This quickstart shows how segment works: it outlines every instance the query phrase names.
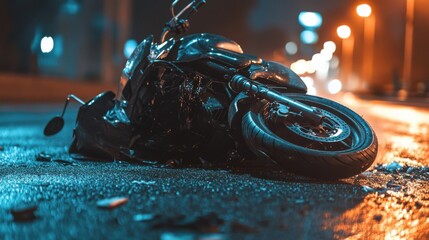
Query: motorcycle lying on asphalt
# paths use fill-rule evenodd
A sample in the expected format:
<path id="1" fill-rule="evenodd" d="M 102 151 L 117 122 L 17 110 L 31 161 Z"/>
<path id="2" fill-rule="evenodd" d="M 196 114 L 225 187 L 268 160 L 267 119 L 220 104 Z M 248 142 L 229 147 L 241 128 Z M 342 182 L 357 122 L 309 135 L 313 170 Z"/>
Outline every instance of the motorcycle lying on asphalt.
<path id="1" fill-rule="evenodd" d="M 307 88 L 299 76 L 281 64 L 243 53 L 240 45 L 230 39 L 217 35 L 205 33 L 181 36 L 189 27 L 189 17 L 204 4 L 204 0 L 193 0 L 176 15 L 175 8 L 179 0 L 174 0 L 171 6 L 172 19 L 166 24 L 159 42 L 150 36 L 142 41 L 134 51 L 124 67 L 117 94 L 110 91 L 102 93 L 80 106 L 69 152 L 85 156 L 108 159 L 150 160 L 163 161 L 174 158 L 202 159 L 213 162 L 225 160 L 233 151 L 243 158 L 254 158 L 260 161 L 268 160 L 288 171 L 313 178 L 328 179 L 346 178 L 360 173 L 370 167 L 376 157 L 378 145 L 374 132 L 364 119 L 348 108 L 330 100 L 306 94 Z M 61 117 L 55 117 L 45 128 L 44 135 L 52 135 L 60 131 L 64 124 L 62 117 L 70 99 L 81 100 L 69 94 Z"/>

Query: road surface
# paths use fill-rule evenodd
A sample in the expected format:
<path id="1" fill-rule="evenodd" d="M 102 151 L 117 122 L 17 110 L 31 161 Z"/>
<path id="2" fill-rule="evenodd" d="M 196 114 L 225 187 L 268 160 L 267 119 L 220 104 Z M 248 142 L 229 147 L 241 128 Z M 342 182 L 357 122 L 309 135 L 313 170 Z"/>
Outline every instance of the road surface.
<path id="1" fill-rule="evenodd" d="M 429 239 L 429 109 L 398 105 L 392 103 L 362 100 L 346 94 L 342 99 L 343 103 L 356 110 L 372 124 L 379 138 L 380 148 L 376 163 L 366 172 L 352 178 L 327 182 L 304 178 L 280 170 L 261 171 L 244 171 L 212 170 L 197 168 L 177 169 L 140 165 L 123 162 L 96 162 L 75 160 L 67 154 L 76 112 L 76 108 L 66 114 L 66 127 L 60 134 L 49 138 L 42 136 L 43 125 L 61 110 L 61 105 L 12 105 L 0 107 L 0 239 L 82 239 L 122 239 L 126 238 L 149 239 L 341 239 Z M 127 202 L 117 207 L 109 209 L 100 207 L 98 201 L 115 197 L 126 198 Z M 47 159 L 35 159 L 41 152 L 50 155 Z M 19 211 L 26 208 L 32 208 L 27 215 Z"/>

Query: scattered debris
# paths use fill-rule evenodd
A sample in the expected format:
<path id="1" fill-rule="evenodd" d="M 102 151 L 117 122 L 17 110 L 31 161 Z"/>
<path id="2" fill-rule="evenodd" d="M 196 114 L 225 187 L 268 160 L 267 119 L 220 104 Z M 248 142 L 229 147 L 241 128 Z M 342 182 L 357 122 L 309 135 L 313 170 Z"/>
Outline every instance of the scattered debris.
<path id="1" fill-rule="evenodd" d="M 159 217 L 158 215 L 147 213 L 149 214 L 138 214 L 134 215 L 133 220 L 137 222 L 149 221 L 153 220 L 158 217 Z"/>
<path id="2" fill-rule="evenodd" d="M 416 201 L 415 204 L 416 208 L 420 209 L 421 207 L 425 206 L 422 202 L 418 201 Z"/>
<path id="3" fill-rule="evenodd" d="M 37 206 L 32 206 L 28 207 L 16 208 L 11 210 L 11 214 L 13 215 L 14 221 L 30 221 L 36 219 L 35 212 L 37 210 Z"/>
<path id="4" fill-rule="evenodd" d="M 130 183 L 135 184 L 139 184 L 152 185 L 156 183 L 155 181 L 147 181 L 143 180 L 137 181 L 139 180 L 134 180 Z"/>
<path id="5" fill-rule="evenodd" d="M 74 165 L 76 164 L 72 162 L 67 160 L 57 159 L 51 160 L 54 162 L 60 163 L 67 166 L 68 165 Z"/>
<path id="6" fill-rule="evenodd" d="M 412 162 L 413 161 L 408 161 L 408 163 L 404 163 L 395 161 L 394 162 L 383 164 L 378 164 L 374 167 L 374 171 L 379 171 L 380 173 L 389 174 L 399 174 L 403 177 L 409 179 L 427 179 L 429 176 L 429 167 L 422 165 L 423 164 L 418 165 Z M 393 185 L 390 187 L 398 187 Z"/>
<path id="7" fill-rule="evenodd" d="M 196 239 L 196 238 L 195 234 L 191 233 L 181 233 L 165 232 L 160 235 L 160 240 L 189 240 Z"/>
<path id="8" fill-rule="evenodd" d="M 368 186 L 364 185 L 362 185 L 362 190 L 366 192 L 373 192 L 374 190 L 374 189 Z"/>
<path id="9" fill-rule="evenodd" d="M 390 181 L 385 185 L 388 187 L 392 188 L 396 188 L 398 190 L 402 188 L 402 186 L 395 183 L 391 180 L 392 181 Z"/>
<path id="10" fill-rule="evenodd" d="M 97 201 L 97 206 L 101 208 L 103 208 L 112 209 L 120 206 L 128 202 L 128 198 L 124 197 L 112 197 L 114 198 L 110 198 Z"/>
<path id="11" fill-rule="evenodd" d="M 375 221 L 380 222 L 382 220 L 383 216 L 380 214 L 376 214 L 378 215 L 374 215 L 373 218 Z"/>
<path id="12" fill-rule="evenodd" d="M 295 203 L 300 204 L 304 203 L 306 201 L 303 199 L 297 199 L 296 198 Z"/>
<path id="13" fill-rule="evenodd" d="M 43 152 L 42 152 L 37 155 L 36 156 L 36 161 L 45 162 L 50 162 L 52 160 L 52 156 Z"/>
<path id="14" fill-rule="evenodd" d="M 415 168 L 411 167 L 410 167 L 406 170 L 406 174 L 407 172 L 409 174 L 414 172 L 415 170 Z"/>
<path id="15" fill-rule="evenodd" d="M 171 159 L 166 161 L 166 166 L 172 168 L 178 168 L 183 165 L 183 159 Z"/>
<path id="16" fill-rule="evenodd" d="M 381 165 L 385 168 L 384 169 L 391 173 L 396 172 L 400 172 L 402 169 L 403 171 L 404 165 L 395 161 L 391 162 L 392 163 Z"/>
<path id="17" fill-rule="evenodd" d="M 53 159 L 53 156 L 44 152 L 42 152 L 36 155 L 36 161 L 43 162 L 53 162 L 60 163 L 64 165 L 76 165 L 76 164 L 70 161 L 61 159 Z"/>
<path id="18" fill-rule="evenodd" d="M 256 229 L 253 228 L 242 223 L 238 222 L 232 222 L 230 228 L 232 232 L 236 232 L 251 233 L 257 232 Z"/>
<path id="19" fill-rule="evenodd" d="M 363 180 L 367 180 L 370 175 L 372 175 L 372 173 L 370 172 L 365 172 L 363 173 L 362 173 L 354 177 L 355 182 L 356 181 Z"/>
<path id="20" fill-rule="evenodd" d="M 211 233 L 220 232 L 220 227 L 224 224 L 224 220 L 220 218 L 214 213 L 209 213 L 209 214 L 197 217 L 185 217 L 184 215 L 180 215 L 173 217 L 166 218 L 162 218 L 155 222 L 152 226 L 152 228 L 157 229 L 175 229 L 196 231 L 206 233 Z"/>

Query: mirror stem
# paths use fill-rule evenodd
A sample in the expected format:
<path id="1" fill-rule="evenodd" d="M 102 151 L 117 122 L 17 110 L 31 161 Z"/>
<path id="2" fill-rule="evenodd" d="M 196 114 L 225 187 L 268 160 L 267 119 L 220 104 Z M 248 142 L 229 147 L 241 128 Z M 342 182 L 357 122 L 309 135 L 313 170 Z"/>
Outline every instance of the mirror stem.
<path id="1" fill-rule="evenodd" d="M 72 98 L 76 101 L 80 103 L 82 105 L 86 104 L 85 103 L 85 102 L 76 96 L 72 94 L 69 94 L 67 98 L 67 101 L 71 100 L 69 99 Z"/>
<path id="2" fill-rule="evenodd" d="M 85 102 L 74 95 L 73 94 L 69 94 L 67 98 L 62 112 L 61 117 L 63 117 L 65 113 L 65 111 L 67 107 L 70 100 L 71 99 L 73 99 L 79 103 L 83 105 L 85 104 Z"/>

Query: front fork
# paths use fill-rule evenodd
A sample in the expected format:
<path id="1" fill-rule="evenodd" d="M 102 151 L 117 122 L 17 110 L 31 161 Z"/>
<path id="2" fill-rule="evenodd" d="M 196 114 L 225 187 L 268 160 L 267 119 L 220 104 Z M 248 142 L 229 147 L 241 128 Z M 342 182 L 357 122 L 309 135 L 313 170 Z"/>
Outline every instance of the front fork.
<path id="1" fill-rule="evenodd" d="M 241 92 L 245 92 L 252 96 L 260 98 L 265 99 L 271 102 L 276 102 L 283 105 L 286 105 L 291 111 L 300 115 L 305 119 L 316 125 L 318 125 L 322 123 L 324 117 L 318 110 L 300 102 L 294 100 L 283 95 L 279 92 L 273 89 L 269 88 L 263 84 L 252 80 L 244 76 L 240 75 L 235 75 L 231 80 L 230 84 L 234 91 Z"/>

